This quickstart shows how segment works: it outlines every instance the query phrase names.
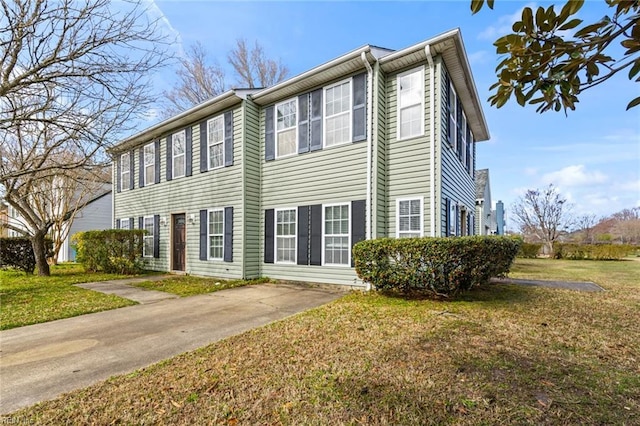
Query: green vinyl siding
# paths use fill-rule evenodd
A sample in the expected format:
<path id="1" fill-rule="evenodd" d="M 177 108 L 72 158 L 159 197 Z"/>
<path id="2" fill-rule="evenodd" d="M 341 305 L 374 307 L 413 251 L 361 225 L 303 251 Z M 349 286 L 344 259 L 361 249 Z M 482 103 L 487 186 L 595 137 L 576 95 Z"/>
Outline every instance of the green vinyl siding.
<path id="1" fill-rule="evenodd" d="M 446 101 L 446 86 L 444 85 L 446 69 L 440 60 L 437 60 L 437 86 L 440 97 L 437 101 L 440 106 L 440 122 L 442 126 L 442 131 L 437 133 L 440 137 L 439 145 L 440 149 L 440 155 L 439 159 L 441 170 L 440 201 L 440 231 L 442 236 L 446 235 L 446 198 L 458 203 L 466 209 L 469 214 L 475 214 L 475 184 L 474 180 L 467 170 L 465 165 L 460 161 L 456 153 L 447 140 L 446 129 L 446 123 L 447 119 L 443 105 Z M 474 168 L 475 170 L 475 143 L 474 145 Z"/>
<path id="2" fill-rule="evenodd" d="M 244 199 L 244 238 L 243 245 L 244 267 L 244 278 L 252 278 L 260 276 L 260 215 L 260 191 L 261 171 L 259 135 L 259 107 L 248 99 L 245 103 L 244 116 L 244 142 L 243 147 L 244 159 L 243 163 L 244 171 L 243 177 Z"/>
<path id="3" fill-rule="evenodd" d="M 401 140 L 397 140 L 397 73 L 391 74 L 386 78 L 387 119 L 386 170 L 387 210 L 388 220 L 387 236 L 396 237 L 396 200 L 400 198 L 423 197 L 424 203 L 422 207 L 423 213 L 423 228 L 425 237 L 429 235 L 430 225 L 430 203 L 432 199 L 430 192 L 430 173 L 431 161 L 429 149 L 429 134 L 431 130 L 429 96 L 430 91 L 429 82 L 429 67 L 421 63 L 424 70 L 424 125 L 425 133 L 420 136 Z M 418 67 L 412 67 L 404 71 L 415 69 Z"/>
<path id="4" fill-rule="evenodd" d="M 387 236 L 388 223 L 387 208 L 387 173 L 386 160 L 387 138 L 386 130 L 387 126 L 387 114 L 386 77 L 380 68 L 379 63 L 376 62 L 374 70 L 375 82 L 373 92 L 374 109 L 373 114 L 375 136 L 373 148 L 373 203 L 374 209 L 372 235 L 373 239 Z"/>
<path id="5" fill-rule="evenodd" d="M 166 181 L 166 135 L 162 135 L 160 147 L 160 183 L 139 188 L 137 181 L 135 189 L 116 193 L 114 217 L 119 218 L 134 217 L 134 227 L 138 228 L 138 217 L 143 216 L 159 215 L 166 220 L 166 225 L 161 224 L 159 233 L 160 251 L 160 258 L 144 258 L 145 266 L 152 270 L 169 271 L 171 266 L 171 214 L 186 213 L 186 253 L 185 272 L 190 274 L 226 278 L 237 278 L 242 277 L 243 232 L 242 227 L 243 208 L 242 165 L 243 120 L 242 104 L 233 109 L 234 155 L 234 165 L 201 173 L 199 168 L 200 160 L 200 131 L 199 122 L 191 124 L 192 136 L 193 175 Z M 199 260 L 200 228 L 199 219 L 199 211 L 204 209 L 234 207 L 233 234 L 233 262 Z M 139 163 L 138 149 L 135 149 L 135 171 L 137 179 Z M 194 224 L 188 220 L 192 214 L 195 219 Z"/>

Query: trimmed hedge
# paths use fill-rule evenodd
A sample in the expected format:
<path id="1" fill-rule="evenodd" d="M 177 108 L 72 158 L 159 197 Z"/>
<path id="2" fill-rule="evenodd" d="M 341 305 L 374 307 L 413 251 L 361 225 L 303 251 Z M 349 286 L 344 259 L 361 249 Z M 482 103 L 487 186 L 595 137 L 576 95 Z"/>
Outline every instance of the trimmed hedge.
<path id="1" fill-rule="evenodd" d="M 554 245 L 554 257 L 557 259 L 582 260 L 619 260 L 633 253 L 637 248 L 631 245 L 617 244 L 583 244 L 559 243 Z"/>
<path id="2" fill-rule="evenodd" d="M 36 261 L 31 240 L 25 237 L 12 237 L 10 238 L 0 238 L 0 268 L 15 268 L 23 271 L 28 274 L 32 274 L 36 266 Z M 53 245 L 52 240 L 46 238 L 45 242 L 47 251 L 46 256 L 51 257 L 53 253 Z"/>
<path id="3" fill-rule="evenodd" d="M 73 235 L 72 240 L 77 251 L 76 261 L 81 264 L 87 272 L 103 271 L 108 273 L 129 274 L 136 274 L 143 270 L 142 256 L 143 238 L 146 230 L 128 230 L 113 229 L 109 230 L 79 232 Z"/>
<path id="4" fill-rule="evenodd" d="M 517 257 L 524 258 L 537 258 L 538 255 L 543 245 L 544 244 L 538 243 L 525 243 L 523 242 L 520 246 L 520 248 L 518 252 Z"/>
<path id="5" fill-rule="evenodd" d="M 518 251 L 521 241 L 510 237 L 494 236 L 442 238 L 405 238 L 401 239 L 387 238 L 363 241 L 356 244 L 353 249 L 356 272 L 361 279 L 372 284 L 376 290 L 393 291 L 404 293 L 422 293 L 434 297 L 453 297 L 462 291 L 468 290 L 474 286 L 485 283 L 492 277 L 506 275 Z"/>

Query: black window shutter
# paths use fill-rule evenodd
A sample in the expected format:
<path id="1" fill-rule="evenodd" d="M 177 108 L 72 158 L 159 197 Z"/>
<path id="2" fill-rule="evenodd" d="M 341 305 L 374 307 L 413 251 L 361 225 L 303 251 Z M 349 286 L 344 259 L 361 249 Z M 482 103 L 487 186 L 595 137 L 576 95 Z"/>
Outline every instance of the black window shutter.
<path id="1" fill-rule="evenodd" d="M 173 157 L 172 146 L 172 135 L 169 135 L 166 139 L 166 180 L 171 182 L 172 178 L 172 161 Z"/>
<path id="2" fill-rule="evenodd" d="M 208 150 L 207 127 L 207 123 L 208 122 L 204 121 L 200 123 L 200 172 L 206 172 L 208 169 Z"/>
<path id="3" fill-rule="evenodd" d="M 159 240 L 160 224 L 160 216 L 158 215 L 154 215 L 153 220 L 154 220 L 153 225 L 154 229 L 153 242 L 153 257 L 155 258 L 159 258 L 160 248 Z"/>
<path id="4" fill-rule="evenodd" d="M 366 200 L 357 200 L 351 202 L 351 250 L 357 242 L 365 240 L 366 236 Z M 351 267 L 355 266 L 354 260 L 352 255 L 351 262 Z"/>
<path id="5" fill-rule="evenodd" d="M 131 150 L 129 154 L 130 166 L 130 171 L 129 178 L 130 176 L 129 188 L 130 190 L 134 189 L 135 176 L 134 172 L 135 170 L 134 163 L 135 165 L 134 155 L 135 151 Z"/>
<path id="6" fill-rule="evenodd" d="M 366 140 L 366 74 L 364 73 L 353 77 L 353 99 L 352 124 L 353 142 L 356 142 Z"/>
<path id="7" fill-rule="evenodd" d="M 266 209 L 265 212 L 265 232 L 264 259 L 264 263 L 274 263 L 274 209 Z"/>
<path id="8" fill-rule="evenodd" d="M 274 106 L 270 106 L 265 109 L 265 161 L 270 161 L 275 159 L 275 141 L 274 118 Z"/>
<path id="9" fill-rule="evenodd" d="M 199 260 L 208 260 L 207 246 L 208 232 L 207 234 L 208 226 L 208 214 L 207 210 L 200 210 L 200 241 Z"/>
<path id="10" fill-rule="evenodd" d="M 297 212 L 297 241 L 298 245 L 297 250 L 297 265 L 309 265 L 309 206 L 299 206 Z"/>
<path id="11" fill-rule="evenodd" d="M 134 224 L 135 220 L 132 216 L 130 219 L 129 217 L 129 229 L 134 229 Z"/>
<path id="12" fill-rule="evenodd" d="M 192 176 L 192 136 L 192 127 L 190 126 L 186 128 L 185 133 L 186 144 L 185 149 L 185 176 Z"/>
<path id="13" fill-rule="evenodd" d="M 446 198 L 445 201 L 445 211 L 446 209 L 445 216 L 445 236 L 450 236 L 450 207 L 451 207 L 450 203 L 451 203 L 450 199 Z"/>
<path id="14" fill-rule="evenodd" d="M 140 188 L 144 187 L 144 178 L 145 174 L 144 167 L 144 147 L 139 148 L 139 186 Z"/>
<path id="15" fill-rule="evenodd" d="M 160 141 L 156 140 L 154 144 L 154 152 L 155 156 L 154 167 L 155 165 L 154 182 L 156 184 L 160 182 Z"/>
<path id="16" fill-rule="evenodd" d="M 116 192 L 121 192 L 121 184 L 122 186 L 121 179 L 121 161 L 122 157 L 120 156 L 119 156 L 116 161 Z"/>
<path id="17" fill-rule="evenodd" d="M 120 219 L 116 219 L 116 223 L 115 225 L 116 229 L 121 229 L 121 223 Z"/>
<path id="18" fill-rule="evenodd" d="M 319 89 L 311 92 L 311 115 L 310 119 L 311 123 L 310 142 L 310 151 L 316 151 L 322 149 L 322 141 L 323 137 L 322 132 L 322 110 L 323 112 L 322 98 L 323 94 L 322 89 Z"/>
<path id="19" fill-rule="evenodd" d="M 225 166 L 232 166 L 233 164 L 233 125 L 233 111 L 229 111 L 224 114 L 224 148 Z"/>
<path id="20" fill-rule="evenodd" d="M 298 96 L 298 153 L 303 153 L 309 151 L 309 93 Z"/>
<path id="21" fill-rule="evenodd" d="M 233 262 L 233 207 L 224 207 L 224 251 L 223 260 L 226 262 Z"/>
<path id="22" fill-rule="evenodd" d="M 312 205 L 310 208 L 310 254 L 309 265 L 322 265 L 322 205 Z"/>
<path id="23" fill-rule="evenodd" d="M 138 229 L 143 230 L 144 230 L 144 217 L 139 217 L 138 220 Z"/>

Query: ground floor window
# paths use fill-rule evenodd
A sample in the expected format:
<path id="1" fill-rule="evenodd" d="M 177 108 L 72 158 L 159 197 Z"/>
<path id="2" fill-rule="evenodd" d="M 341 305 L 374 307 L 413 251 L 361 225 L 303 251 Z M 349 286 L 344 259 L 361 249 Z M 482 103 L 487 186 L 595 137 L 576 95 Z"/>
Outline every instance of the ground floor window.
<path id="1" fill-rule="evenodd" d="M 323 248 L 324 256 L 324 264 L 329 265 L 350 265 L 349 218 L 349 204 L 341 204 L 339 205 L 332 205 L 324 206 L 324 218 L 323 222 L 324 228 L 323 236 L 324 240 Z"/>
<path id="2" fill-rule="evenodd" d="M 155 231 L 154 223 L 154 219 L 153 215 L 148 217 L 144 217 L 143 222 L 143 229 L 147 231 L 144 237 L 143 242 L 143 257 L 153 257 L 154 253 L 154 229 Z"/>
<path id="3" fill-rule="evenodd" d="M 213 209 L 208 212 L 208 225 L 209 259 L 218 260 L 222 260 L 224 253 L 224 209 Z"/>
<path id="4" fill-rule="evenodd" d="M 418 197 L 413 199 L 401 199 L 397 200 L 396 218 L 397 230 L 397 238 L 418 237 L 423 236 L 423 218 L 422 207 L 423 201 L 421 197 Z"/>
<path id="5" fill-rule="evenodd" d="M 296 209 L 283 209 L 281 210 L 276 210 L 276 263 L 296 263 Z"/>

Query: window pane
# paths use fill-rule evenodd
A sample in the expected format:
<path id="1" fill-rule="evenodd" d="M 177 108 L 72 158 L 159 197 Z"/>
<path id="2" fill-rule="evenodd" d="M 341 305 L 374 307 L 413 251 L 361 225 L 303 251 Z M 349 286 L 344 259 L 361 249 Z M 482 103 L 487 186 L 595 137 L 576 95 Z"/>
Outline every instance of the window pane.
<path id="1" fill-rule="evenodd" d="M 278 132 L 278 156 L 283 156 L 293 154 L 297 151 L 296 146 L 296 130 L 294 129 Z"/>

